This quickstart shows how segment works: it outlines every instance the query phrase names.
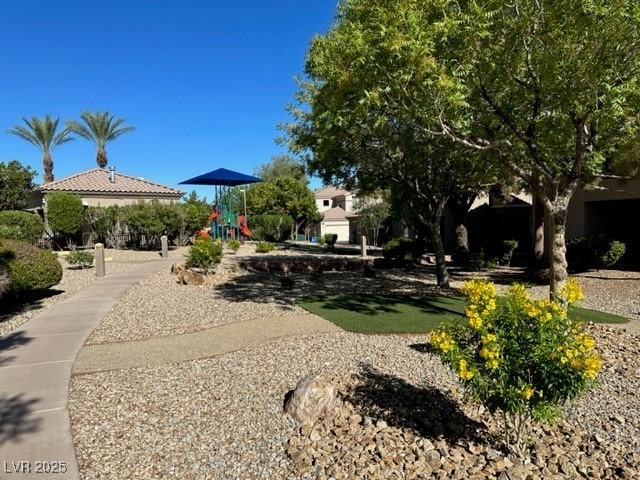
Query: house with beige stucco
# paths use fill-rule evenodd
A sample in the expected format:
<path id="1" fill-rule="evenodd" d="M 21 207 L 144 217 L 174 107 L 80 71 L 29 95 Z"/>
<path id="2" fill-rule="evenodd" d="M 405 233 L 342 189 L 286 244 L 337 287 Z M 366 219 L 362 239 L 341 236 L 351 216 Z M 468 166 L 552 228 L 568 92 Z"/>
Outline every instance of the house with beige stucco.
<path id="1" fill-rule="evenodd" d="M 47 238 L 52 239 L 55 235 L 49 230 L 46 215 L 46 194 L 53 192 L 65 192 L 72 193 L 80 197 L 85 207 L 99 207 L 122 206 L 143 202 L 156 201 L 162 203 L 169 203 L 178 202 L 185 192 L 141 178 L 131 176 L 117 172 L 113 166 L 108 169 L 95 168 L 77 173 L 36 187 L 30 194 L 29 209 L 40 214 L 45 222 Z M 81 234 L 81 245 L 86 246 L 91 246 L 93 241 L 90 227 L 86 225 Z"/>
<path id="2" fill-rule="evenodd" d="M 154 200 L 164 203 L 178 202 L 185 192 L 141 178 L 127 175 L 117 172 L 113 166 L 108 169 L 95 168 L 77 173 L 34 188 L 30 197 L 29 208 L 38 209 L 43 207 L 46 194 L 55 191 L 63 191 L 76 194 L 81 198 L 85 206 L 96 206 L 107 207 L 113 205 L 121 205 L 133 204 L 142 201 L 150 201 Z"/>
<path id="3" fill-rule="evenodd" d="M 327 186 L 314 191 L 315 201 L 319 212 L 323 214 L 323 219 L 315 228 L 316 236 L 320 238 L 328 233 L 338 234 L 338 242 L 349 242 L 350 236 L 350 228 L 348 215 L 353 212 L 354 201 L 355 197 L 353 193 L 342 188 L 331 186 Z"/>
<path id="4" fill-rule="evenodd" d="M 596 185 L 578 189 L 569 203 L 566 230 L 566 238 L 571 238 L 591 234 L 606 234 L 610 237 L 625 243 L 627 250 L 626 257 L 636 262 L 640 261 L 640 241 L 636 232 L 635 218 L 640 208 L 640 180 L 626 181 L 615 179 L 603 179 Z"/>

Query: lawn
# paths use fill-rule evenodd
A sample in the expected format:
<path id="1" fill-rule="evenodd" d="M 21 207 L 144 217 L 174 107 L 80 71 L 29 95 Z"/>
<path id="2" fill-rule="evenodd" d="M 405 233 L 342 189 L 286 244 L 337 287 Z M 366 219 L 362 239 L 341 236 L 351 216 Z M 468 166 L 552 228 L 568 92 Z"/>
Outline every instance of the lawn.
<path id="1" fill-rule="evenodd" d="M 463 320 L 463 313 L 466 302 L 466 297 L 425 296 L 362 294 L 332 294 L 306 297 L 298 300 L 298 305 L 310 312 L 318 315 L 347 331 L 363 333 L 427 333 L 446 320 Z M 627 318 L 598 311 L 575 307 L 571 311 L 572 316 L 582 321 L 598 323 L 627 323 Z"/>

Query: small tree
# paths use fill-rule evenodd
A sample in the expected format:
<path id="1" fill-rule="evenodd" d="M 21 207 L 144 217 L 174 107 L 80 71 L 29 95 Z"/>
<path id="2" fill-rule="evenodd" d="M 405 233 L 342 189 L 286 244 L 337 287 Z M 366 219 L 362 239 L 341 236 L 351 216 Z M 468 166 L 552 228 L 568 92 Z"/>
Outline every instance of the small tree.
<path id="1" fill-rule="evenodd" d="M 180 224 L 175 241 L 179 245 L 185 245 L 194 232 L 210 223 L 207 218 L 211 212 L 211 206 L 206 203 L 206 200 L 199 199 L 195 191 L 192 191 L 190 195 L 180 203 Z"/>
<path id="2" fill-rule="evenodd" d="M 380 231 L 383 227 L 384 223 L 388 218 L 390 214 L 390 206 L 388 202 L 384 201 L 367 201 L 369 202 L 364 202 L 358 214 L 358 223 L 364 235 L 369 238 L 370 244 L 377 246 Z M 368 237 L 371 232 L 372 238 Z"/>
<path id="3" fill-rule="evenodd" d="M 49 226 L 53 232 L 59 233 L 64 235 L 71 236 L 78 234 L 83 226 L 85 220 L 84 207 L 81 199 L 78 195 L 62 191 L 50 192 L 45 196 L 46 206 L 46 218 Z"/>
<path id="4" fill-rule="evenodd" d="M 16 160 L 12 160 L 6 164 L 0 161 L 0 211 L 7 210 L 18 210 L 26 208 L 28 204 L 30 194 L 34 186 L 33 182 L 36 172 L 30 168 L 24 166 Z"/>

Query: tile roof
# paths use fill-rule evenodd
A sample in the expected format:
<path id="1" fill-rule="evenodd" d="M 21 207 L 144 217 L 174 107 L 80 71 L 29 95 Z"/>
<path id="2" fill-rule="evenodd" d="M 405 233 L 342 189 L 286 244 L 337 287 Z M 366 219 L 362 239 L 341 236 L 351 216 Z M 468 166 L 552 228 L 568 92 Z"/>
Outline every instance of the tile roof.
<path id="1" fill-rule="evenodd" d="M 320 189 L 315 190 L 314 193 L 316 199 L 324 199 L 328 198 L 330 199 L 337 196 L 344 195 L 348 195 L 350 192 L 341 188 L 332 186 L 328 186 Z"/>
<path id="2" fill-rule="evenodd" d="M 77 173 L 49 183 L 38 186 L 36 189 L 44 192 L 53 191 L 66 191 L 80 193 L 106 193 L 166 195 L 180 197 L 185 193 L 177 189 L 116 172 L 114 171 L 115 181 L 111 183 L 111 172 L 105 169 L 96 168 L 89 170 Z"/>
<path id="3" fill-rule="evenodd" d="M 346 212 L 342 207 L 338 206 L 323 212 L 324 216 L 323 221 L 329 221 L 346 220 Z"/>

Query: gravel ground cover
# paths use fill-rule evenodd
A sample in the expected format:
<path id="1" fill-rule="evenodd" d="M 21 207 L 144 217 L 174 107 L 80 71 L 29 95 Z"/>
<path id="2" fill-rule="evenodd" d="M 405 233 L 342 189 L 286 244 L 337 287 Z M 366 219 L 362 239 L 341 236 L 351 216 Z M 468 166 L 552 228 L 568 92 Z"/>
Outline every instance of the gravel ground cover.
<path id="1" fill-rule="evenodd" d="M 59 260 L 63 268 L 63 277 L 60 283 L 48 291 L 48 295 L 35 299 L 29 305 L 23 305 L 17 309 L 2 308 L 0 303 L 0 336 L 4 335 L 15 329 L 30 319 L 39 314 L 42 309 L 46 309 L 52 305 L 69 297 L 85 286 L 97 280 L 94 268 L 80 269 L 67 263 L 64 254 L 59 254 Z M 128 270 L 143 262 L 159 258 L 159 251 L 145 251 L 105 249 L 105 274 L 109 275 Z M 171 255 L 181 258 L 186 250 L 181 248 L 171 251 Z"/>
<path id="2" fill-rule="evenodd" d="M 605 361 L 598 387 L 566 408 L 567 419 L 559 426 L 538 428 L 533 432 L 538 440 L 527 462 L 505 455 L 490 438 L 496 426 L 491 417 L 463 399 L 455 377 L 424 347 L 428 336 L 359 335 L 345 332 L 285 338 L 217 357 L 175 364 L 73 376 L 69 404 L 75 445 L 83 479 L 114 478 L 258 479 L 265 478 L 640 478 L 640 365 L 638 325 L 640 321 L 640 272 L 607 270 L 578 275 L 586 297 L 581 306 L 617 313 L 633 320 L 620 327 L 590 326 Z M 97 343 L 170 335 L 260 316 L 285 315 L 296 310 L 293 300 L 298 294 L 350 289 L 360 291 L 434 292 L 434 277 L 424 270 L 389 271 L 369 280 L 357 276 L 357 272 L 324 273 L 322 280 L 307 274 L 292 274 L 293 285 L 283 283 L 283 274 L 250 274 L 233 268 L 233 259 L 252 254 L 247 245 L 236 256 L 227 255 L 214 280 L 204 287 L 180 286 L 169 272 L 158 272 L 129 291 L 96 330 L 89 341 Z M 311 428 L 302 428 L 282 412 L 284 396 L 306 374 L 323 375 L 338 386 L 341 402 L 335 415 Z M 92 279 L 93 270 L 65 275 L 59 288 L 69 295 Z M 129 268 L 140 260 L 133 252 L 113 253 L 112 268 Z M 532 295 L 546 296 L 545 287 L 531 287 Z M 43 298 L 41 309 L 61 296 Z M 462 278 L 456 277 L 452 286 L 458 286 Z"/>
<path id="3" fill-rule="evenodd" d="M 291 479 L 296 478 L 638 478 L 640 455 L 640 403 L 636 394 L 640 385 L 638 338 L 621 330 L 598 327 L 594 330 L 606 355 L 599 386 L 567 409 L 567 420 L 556 427 L 536 428 L 538 443 L 527 464 L 505 454 L 486 435 L 496 430 L 492 418 L 463 401 L 454 376 L 432 355 L 419 348 L 427 342 L 427 336 L 377 336 L 340 333 L 283 339 L 215 358 L 166 366 L 104 372 L 73 377 L 70 398 L 70 408 L 75 442 L 83 478 Z M 339 386 L 342 401 L 335 417 L 306 430 L 295 424 L 282 410 L 284 395 L 306 374 L 323 375 Z"/>

